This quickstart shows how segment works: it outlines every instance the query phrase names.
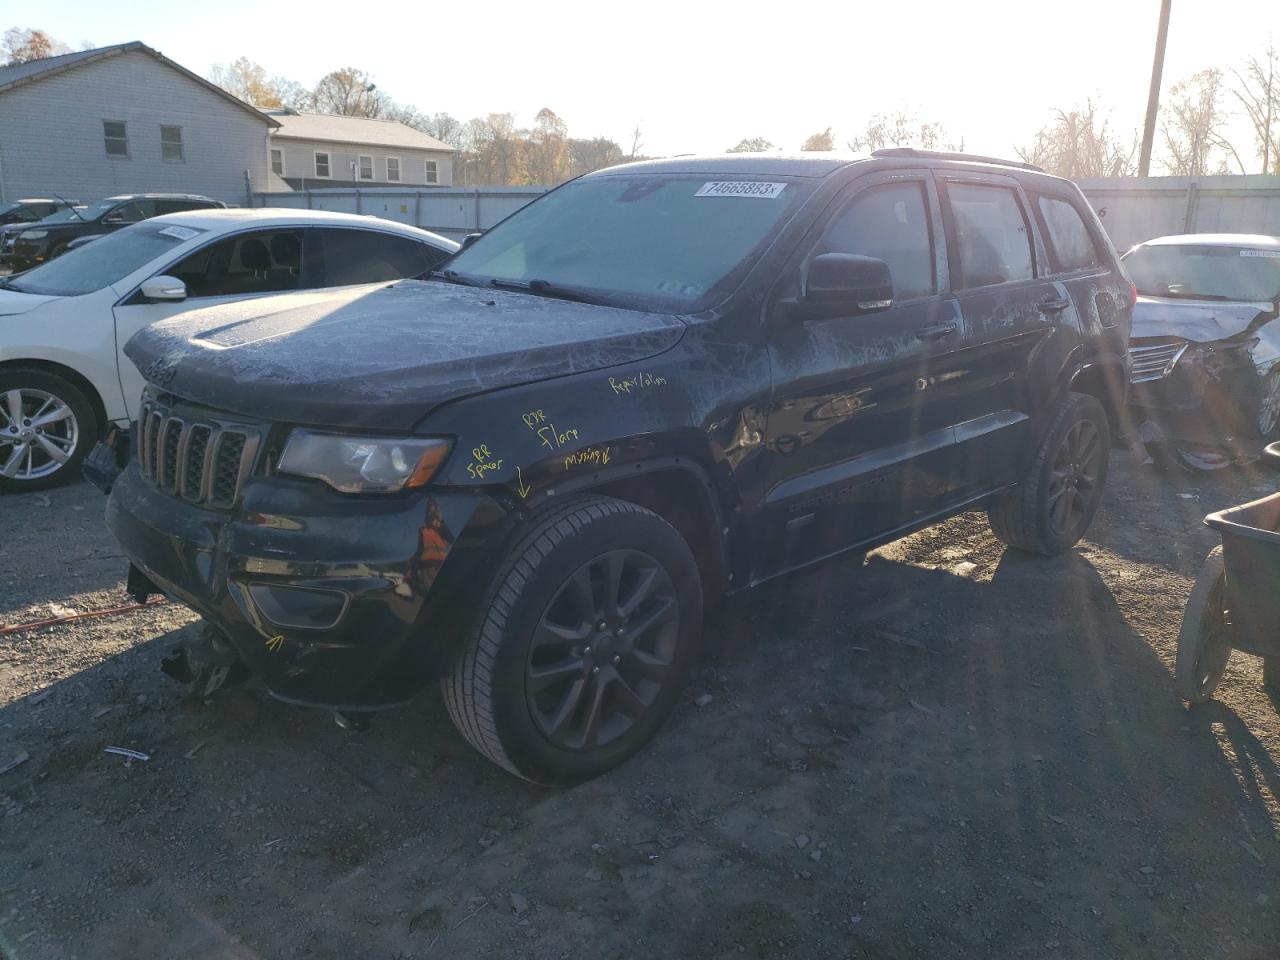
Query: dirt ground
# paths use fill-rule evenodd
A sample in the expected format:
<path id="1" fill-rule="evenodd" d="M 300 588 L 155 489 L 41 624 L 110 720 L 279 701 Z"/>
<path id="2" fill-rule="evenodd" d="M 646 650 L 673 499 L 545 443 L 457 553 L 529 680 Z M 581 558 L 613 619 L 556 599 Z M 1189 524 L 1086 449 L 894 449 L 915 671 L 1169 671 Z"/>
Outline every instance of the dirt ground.
<path id="1" fill-rule="evenodd" d="M 833 561 L 740 598 L 718 628 L 719 642 L 659 739 L 620 770 L 575 790 L 553 791 L 518 783 L 473 753 L 453 730 L 434 689 L 361 733 L 341 732 L 328 714 L 285 707 L 253 687 L 190 703 L 157 667 L 170 646 L 193 631 L 194 617 L 175 605 L 0 637 L 0 767 L 25 752 L 30 759 L 0 776 L 0 953 L 10 958 L 376 958 L 467 957 L 1270 958 L 1280 957 L 1280 702 L 1263 692 L 1259 660 L 1237 654 L 1214 703 L 1188 711 L 1176 696 L 1170 676 L 1182 606 L 1214 536 L 1198 522 L 1204 513 L 1275 489 L 1280 475 L 1262 470 L 1210 476 L 1160 472 L 1118 454 L 1105 506 L 1085 544 L 1057 560 L 1005 553 L 979 515 L 967 515 L 862 558 Z M 85 484 L 0 500 L 0 624 L 49 617 L 51 604 L 89 610 L 123 603 L 124 560 L 101 523 L 102 497 Z M 146 751 L 149 763 L 103 753 L 108 745 Z"/>

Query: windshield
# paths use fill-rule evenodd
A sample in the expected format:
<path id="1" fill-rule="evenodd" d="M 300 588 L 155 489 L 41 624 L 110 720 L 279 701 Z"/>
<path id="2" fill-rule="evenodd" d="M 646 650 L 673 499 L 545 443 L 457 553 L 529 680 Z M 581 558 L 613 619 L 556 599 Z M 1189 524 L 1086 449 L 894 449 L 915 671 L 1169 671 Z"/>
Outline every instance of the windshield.
<path id="1" fill-rule="evenodd" d="M 1220 300 L 1255 301 L 1271 301 L 1280 295 L 1280 249 L 1259 249 L 1214 245 L 1141 246 L 1125 256 L 1123 262 L 1140 293 L 1149 296 Z"/>
<path id="2" fill-rule="evenodd" d="M 734 274 L 746 268 L 796 204 L 804 188 L 797 182 L 744 180 L 716 181 L 706 176 L 648 175 L 593 177 L 569 183 L 522 209 L 449 261 L 450 274 L 475 282 L 493 281 L 583 290 L 608 300 L 637 301 L 690 311 L 709 305 Z"/>
<path id="3" fill-rule="evenodd" d="M 46 224 L 80 220 L 82 217 L 86 220 L 91 219 L 86 209 L 82 207 L 74 209 L 68 208 L 62 209 L 40 220 L 39 223 Z"/>
<path id="4" fill-rule="evenodd" d="M 143 222 L 107 235 L 83 246 L 69 251 L 60 257 L 10 280 L 6 285 L 10 289 L 33 294 L 59 296 L 75 296 L 94 292 L 118 281 L 172 248 L 206 231 L 194 228 L 155 222 Z"/>

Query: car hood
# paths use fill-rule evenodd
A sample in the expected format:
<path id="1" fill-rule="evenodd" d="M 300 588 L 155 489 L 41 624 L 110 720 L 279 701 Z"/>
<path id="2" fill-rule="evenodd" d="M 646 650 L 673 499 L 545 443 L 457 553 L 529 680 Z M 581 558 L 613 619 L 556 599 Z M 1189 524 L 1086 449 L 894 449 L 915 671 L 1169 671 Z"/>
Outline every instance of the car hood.
<path id="1" fill-rule="evenodd" d="M 0 317 L 18 315 L 27 313 L 43 304 L 59 298 L 58 297 L 32 294 L 0 288 Z"/>
<path id="2" fill-rule="evenodd" d="M 534 295 L 428 281 L 402 281 L 248 300 L 189 312 L 144 328 L 127 343 L 125 351 L 150 383 L 186 399 L 257 419 L 327 426 L 410 430 L 436 406 L 467 395 L 646 359 L 675 345 L 685 328 L 677 317 L 552 299 Z"/>
<path id="3" fill-rule="evenodd" d="M 1131 335 L 1133 339 L 1161 337 L 1176 337 L 1199 343 L 1208 343 L 1238 336 L 1276 318 L 1275 306 L 1266 302 L 1245 302 L 1201 301 L 1173 298 L 1139 297 L 1133 312 Z"/>

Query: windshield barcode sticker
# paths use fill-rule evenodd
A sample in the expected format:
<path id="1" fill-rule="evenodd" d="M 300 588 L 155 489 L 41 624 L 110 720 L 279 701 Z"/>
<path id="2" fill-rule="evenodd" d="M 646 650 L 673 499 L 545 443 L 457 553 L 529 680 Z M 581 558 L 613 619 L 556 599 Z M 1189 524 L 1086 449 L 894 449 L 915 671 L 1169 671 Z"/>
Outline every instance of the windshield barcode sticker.
<path id="1" fill-rule="evenodd" d="M 695 192 L 694 197 L 746 197 L 764 199 L 773 199 L 781 194 L 787 184 L 778 182 L 736 181 L 715 181 L 705 183 Z"/>
<path id="2" fill-rule="evenodd" d="M 200 231 L 189 228 L 176 225 L 170 225 L 158 231 L 159 235 L 173 238 L 182 241 L 187 241 L 199 235 Z"/>
<path id="3" fill-rule="evenodd" d="M 1280 259 L 1280 249 L 1274 250 L 1246 249 L 1242 249 L 1239 254 L 1241 257 L 1264 258 L 1275 258 Z"/>

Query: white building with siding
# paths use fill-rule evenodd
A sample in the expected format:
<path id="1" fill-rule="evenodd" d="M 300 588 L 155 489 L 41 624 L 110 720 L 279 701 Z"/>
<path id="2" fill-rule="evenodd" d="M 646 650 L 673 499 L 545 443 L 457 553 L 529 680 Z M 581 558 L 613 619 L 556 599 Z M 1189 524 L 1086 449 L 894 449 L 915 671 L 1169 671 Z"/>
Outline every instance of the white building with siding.
<path id="1" fill-rule="evenodd" d="M 248 205 L 253 191 L 280 189 L 284 186 L 269 173 L 269 139 L 278 122 L 138 41 L 0 68 L 0 200 L 57 194 L 87 201 L 128 192 L 171 192 L 199 193 L 237 205 Z"/>
<path id="2" fill-rule="evenodd" d="M 441 141 L 397 121 L 285 111 L 266 111 L 278 125 L 271 134 L 270 163 L 272 171 L 295 190 L 348 186 L 449 186 L 452 182 L 453 149 Z"/>

